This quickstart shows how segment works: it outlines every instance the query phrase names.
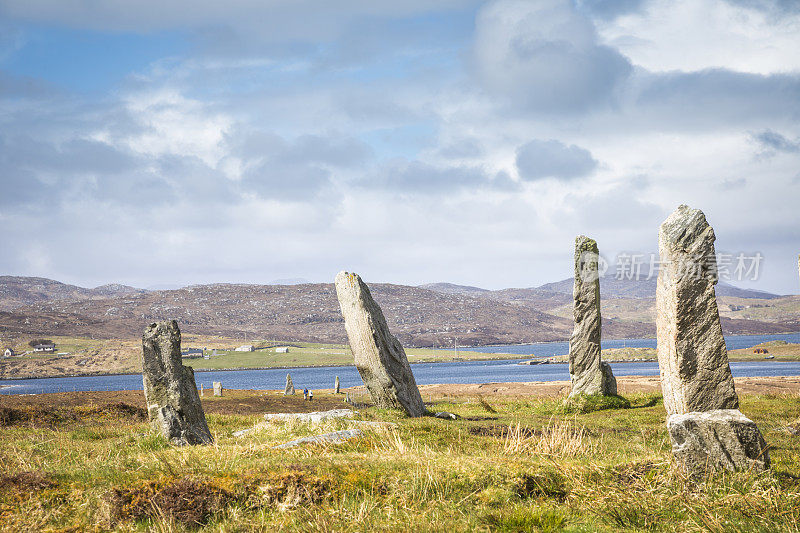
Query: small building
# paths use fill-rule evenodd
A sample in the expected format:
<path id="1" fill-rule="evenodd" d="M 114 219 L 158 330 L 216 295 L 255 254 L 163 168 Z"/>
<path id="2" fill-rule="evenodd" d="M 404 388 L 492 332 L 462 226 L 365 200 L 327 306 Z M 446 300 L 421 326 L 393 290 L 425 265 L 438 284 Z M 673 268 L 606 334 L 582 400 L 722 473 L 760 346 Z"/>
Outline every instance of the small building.
<path id="1" fill-rule="evenodd" d="M 275 352 L 278 353 L 287 353 L 289 352 L 289 348 L 287 347 L 276 347 Z"/>
<path id="2" fill-rule="evenodd" d="M 235 351 L 240 352 L 251 352 L 255 350 L 254 346 L 252 345 L 243 345 L 241 346 L 236 348 Z"/>
<path id="3" fill-rule="evenodd" d="M 51 353 L 55 352 L 55 343 L 50 343 L 42 344 L 36 344 L 34 347 L 34 352 L 41 353 Z"/>
<path id="4" fill-rule="evenodd" d="M 6 348 L 3 353 L 3 356 L 6 357 L 11 357 L 15 356 L 15 352 L 10 348 Z"/>
<path id="5" fill-rule="evenodd" d="M 195 358 L 203 356 L 203 350 L 198 348 L 186 348 L 188 349 L 182 351 L 182 357 Z"/>

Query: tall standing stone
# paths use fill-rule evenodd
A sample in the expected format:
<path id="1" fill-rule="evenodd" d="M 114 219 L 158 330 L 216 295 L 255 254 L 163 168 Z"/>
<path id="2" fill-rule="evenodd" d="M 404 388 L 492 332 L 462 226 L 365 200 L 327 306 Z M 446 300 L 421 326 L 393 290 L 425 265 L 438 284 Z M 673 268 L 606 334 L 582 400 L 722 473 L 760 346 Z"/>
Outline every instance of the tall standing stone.
<path id="1" fill-rule="evenodd" d="M 679 464 L 693 475 L 708 469 L 766 469 L 770 463 L 766 444 L 756 425 L 738 410 L 739 405 L 720 322 L 714 287 L 718 280 L 714 243 L 715 236 L 702 211 L 682 205 L 661 224 L 659 235 L 660 269 L 657 284 L 656 302 L 657 316 L 657 348 L 664 403 L 668 415 L 667 426 L 671 438 L 673 454 Z"/>
<path id="2" fill-rule="evenodd" d="M 295 390 L 292 379 L 289 373 L 287 373 L 286 377 L 286 381 L 284 393 L 285 396 L 291 395 L 295 395 Z"/>
<path id="3" fill-rule="evenodd" d="M 359 373 L 374 402 L 380 407 L 402 409 L 411 417 L 421 416 L 427 413 L 402 345 L 390 332 L 381 309 L 372 297 L 368 288 L 357 274 L 342 271 L 336 277 L 335 283 L 337 294 L 349 341 Z"/>
<path id="4" fill-rule="evenodd" d="M 585 236 L 577 236 L 575 243 L 575 266 L 573 295 L 574 301 L 573 314 L 575 323 L 569 346 L 569 369 L 572 387 L 570 397 L 582 394 L 616 395 L 617 391 L 616 381 L 609 365 L 601 361 L 601 321 L 599 276 L 598 269 L 599 253 L 596 241 Z"/>
<path id="5" fill-rule="evenodd" d="M 221 397 L 222 395 L 222 386 L 221 382 L 212 382 L 213 386 L 213 395 Z"/>
<path id="6" fill-rule="evenodd" d="M 657 315 L 657 349 L 665 407 L 669 415 L 723 409 L 737 409 L 739 405 L 728 361 L 727 350 L 721 327 L 714 287 L 718 280 L 714 244 L 715 236 L 702 211 L 682 205 L 661 224 L 659 236 L 660 268 L 657 283 L 656 305 Z"/>
<path id="7" fill-rule="evenodd" d="M 334 390 L 335 388 L 335 394 L 340 394 L 340 380 L 339 376 L 336 376 L 335 379 L 335 385 Z"/>
<path id="8" fill-rule="evenodd" d="M 143 384 L 149 420 L 166 438 L 177 444 L 207 444 L 213 442 L 198 393 L 192 368 L 183 366 L 181 360 L 181 335 L 175 320 L 152 324 L 144 331 L 142 356 Z"/>

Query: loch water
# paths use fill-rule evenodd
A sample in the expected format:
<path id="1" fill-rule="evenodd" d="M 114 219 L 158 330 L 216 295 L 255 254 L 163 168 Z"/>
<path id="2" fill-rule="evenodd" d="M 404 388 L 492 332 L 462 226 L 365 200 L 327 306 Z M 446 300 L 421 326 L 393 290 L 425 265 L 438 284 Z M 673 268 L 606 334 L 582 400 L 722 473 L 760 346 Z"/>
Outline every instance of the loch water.
<path id="1" fill-rule="evenodd" d="M 476 351 L 522 355 L 527 357 L 487 361 L 461 361 L 441 363 L 417 363 L 411 365 L 418 384 L 457 384 L 505 382 L 552 381 L 569 380 L 567 364 L 521 365 L 517 363 L 530 358 L 564 354 L 568 349 L 568 343 L 541 343 L 537 344 L 474 348 Z M 354 366 L 333 367 L 278 368 L 272 369 L 195 372 L 197 386 L 212 389 L 212 382 L 219 381 L 228 389 L 250 389 L 283 390 L 287 371 L 291 374 L 295 387 L 312 389 L 333 388 L 335 377 L 340 377 L 342 387 L 361 385 L 361 380 Z M 14 380 L 0 380 L 0 394 L 32 394 L 77 391 L 142 390 L 142 378 L 139 374 Z M 790 376 L 800 375 L 800 362 L 765 361 L 731 362 L 734 377 Z M 800 334 L 776 335 L 727 336 L 728 349 L 745 348 L 771 340 L 782 340 L 800 344 Z M 647 375 L 659 375 L 657 362 L 631 362 L 627 363 L 611 363 L 615 376 Z M 603 342 L 604 347 L 655 347 L 655 339 L 631 339 Z"/>

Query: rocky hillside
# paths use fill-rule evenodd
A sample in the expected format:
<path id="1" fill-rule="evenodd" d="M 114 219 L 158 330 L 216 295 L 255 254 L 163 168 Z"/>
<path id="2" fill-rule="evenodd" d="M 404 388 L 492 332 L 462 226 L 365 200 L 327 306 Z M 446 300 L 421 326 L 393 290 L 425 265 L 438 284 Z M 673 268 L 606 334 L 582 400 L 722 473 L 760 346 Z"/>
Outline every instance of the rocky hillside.
<path id="1" fill-rule="evenodd" d="M 102 338 L 137 338 L 145 326 L 154 320 L 177 319 L 186 333 L 237 337 L 246 332 L 256 338 L 344 343 L 346 337 L 333 284 L 270 285 L 218 284 L 191 286 L 175 290 L 147 291 L 116 285 L 87 289 L 40 278 L 1 277 L 0 285 L 0 333 L 79 336 Z M 392 331 L 408 346 L 451 346 L 455 339 L 461 345 L 476 345 L 566 340 L 572 331 L 571 292 L 566 293 L 566 281 L 544 287 L 493 291 L 449 284 L 437 284 L 421 287 L 374 283 L 370 285 L 374 297 L 383 308 Z M 725 331 L 731 333 L 761 333 L 800 331 L 800 298 L 791 297 L 750 300 L 737 296 L 728 306 L 720 305 Z M 627 295 L 642 293 L 642 288 L 615 288 L 609 284 L 604 302 L 604 336 L 611 338 L 654 336 L 653 298 L 633 298 Z"/>
<path id="2" fill-rule="evenodd" d="M 246 331 L 258 337 L 328 342 L 344 342 L 346 338 L 333 284 L 271 285 L 215 284 L 189 287 L 177 290 L 140 292 L 105 298 L 61 298 L 15 308 L 0 315 L 0 328 L 8 331 L 116 337 L 139 335 L 145 324 L 172 317 L 179 321 L 183 330 L 192 333 L 236 335 Z M 570 321 L 521 306 L 454 294 L 441 294 L 422 288 L 388 284 L 371 284 L 373 294 L 383 308 L 390 326 L 404 343 L 419 346 L 451 345 L 455 338 L 462 345 L 556 340 L 567 338 L 571 327 Z"/>
<path id="3" fill-rule="evenodd" d="M 144 290 L 118 284 L 108 284 L 91 289 L 63 283 L 45 278 L 12 276 L 0 276 L 0 311 L 9 311 L 21 307 L 46 302 L 61 301 L 70 301 L 84 299 L 113 297 L 144 293 Z"/>

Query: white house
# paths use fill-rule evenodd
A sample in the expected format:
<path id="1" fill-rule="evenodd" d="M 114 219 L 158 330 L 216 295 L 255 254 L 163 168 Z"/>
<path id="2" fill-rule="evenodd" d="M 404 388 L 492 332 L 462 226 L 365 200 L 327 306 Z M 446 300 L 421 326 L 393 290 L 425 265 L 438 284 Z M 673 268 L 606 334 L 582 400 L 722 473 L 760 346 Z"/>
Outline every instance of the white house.
<path id="1" fill-rule="evenodd" d="M 287 353 L 289 352 L 289 348 L 287 347 L 276 347 L 275 352 L 278 353 Z"/>
<path id="2" fill-rule="evenodd" d="M 236 348 L 235 351 L 244 352 L 251 352 L 255 350 L 254 346 L 252 345 L 243 345 L 241 346 Z"/>
<path id="3" fill-rule="evenodd" d="M 15 355 L 14 351 L 10 348 L 6 348 L 3 353 L 3 356 L 6 357 L 11 357 Z"/>
<path id="4" fill-rule="evenodd" d="M 55 344 L 51 343 L 46 343 L 48 344 L 38 344 L 34 346 L 34 352 L 47 353 L 51 353 L 55 352 Z"/>

